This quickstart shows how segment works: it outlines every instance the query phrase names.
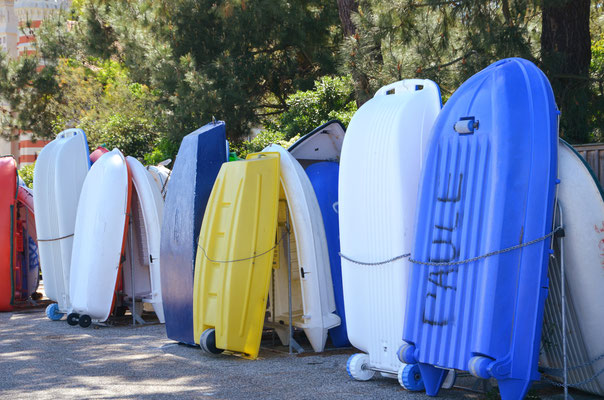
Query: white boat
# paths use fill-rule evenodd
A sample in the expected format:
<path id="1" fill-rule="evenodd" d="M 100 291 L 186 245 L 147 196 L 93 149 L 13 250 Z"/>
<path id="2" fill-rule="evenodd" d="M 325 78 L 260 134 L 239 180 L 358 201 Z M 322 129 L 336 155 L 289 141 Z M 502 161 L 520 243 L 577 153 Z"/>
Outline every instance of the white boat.
<path id="1" fill-rule="evenodd" d="M 134 276 L 134 289 L 136 293 L 135 298 L 151 305 L 161 323 L 165 322 L 163 310 L 159 253 L 160 245 L 161 224 L 163 213 L 163 198 L 158 185 L 146 168 L 135 158 L 128 156 L 126 160 L 131 172 L 134 187 L 132 191 L 130 229 L 125 251 L 126 259 L 123 270 L 124 293 L 131 299 L 133 295 L 132 276 Z"/>
<path id="2" fill-rule="evenodd" d="M 272 144 L 262 151 L 280 153 L 280 165 L 281 183 L 286 200 L 292 227 L 291 246 L 292 271 L 298 274 L 295 278 L 292 274 L 292 288 L 294 304 L 292 316 L 294 326 L 303 329 L 314 351 L 323 352 L 329 329 L 340 324 L 340 319 L 335 313 L 335 304 L 326 239 L 320 208 L 308 177 L 299 163 L 288 151 L 277 145 Z M 275 315 L 288 324 L 288 290 L 287 263 L 284 268 L 277 268 L 273 276 L 274 282 L 273 287 L 280 292 L 274 296 Z M 283 267 L 286 257 L 282 253 L 279 258 Z M 282 334 L 278 331 L 283 341 L 286 341 Z M 298 308 L 301 299 L 302 309 Z"/>
<path id="3" fill-rule="evenodd" d="M 269 306 L 268 310 L 270 327 L 276 331 L 283 345 L 287 346 L 289 342 L 289 307 L 288 300 L 289 296 L 286 252 L 291 249 L 290 254 L 292 289 L 292 320 L 300 319 L 304 312 L 301 289 L 300 272 L 297 258 L 295 237 L 292 233 L 289 244 L 281 240 L 275 261 L 276 265 L 272 275 Z M 340 152 L 345 133 L 345 129 L 339 121 L 329 121 L 298 140 L 287 151 L 293 155 L 303 168 L 314 163 L 324 161 L 339 161 Z M 286 232 L 285 222 L 287 217 L 285 208 L 287 201 L 282 193 L 279 200 L 285 204 L 280 206 L 279 217 L 278 238 L 282 237 Z"/>
<path id="4" fill-rule="evenodd" d="M 85 134 L 81 129 L 69 129 L 58 134 L 56 138 L 44 147 L 39 154 L 34 170 L 34 207 L 36 211 L 36 227 L 40 260 L 46 296 L 56 302 L 47 307 L 47 316 L 53 320 L 60 320 L 63 314 L 71 311 L 71 304 L 69 286 L 73 238 L 78 204 L 83 183 L 90 167 L 88 144 Z"/>
<path id="5" fill-rule="evenodd" d="M 80 324 L 83 328 L 89 326 L 92 321 L 104 322 L 109 316 L 113 306 L 127 236 L 131 194 L 131 177 L 125 158 L 119 150 L 115 149 L 103 155 L 94 163 L 85 180 L 81 193 L 77 214 L 71 263 L 70 289 L 73 312 L 69 314 L 67 320 L 70 325 Z"/>
<path id="6" fill-rule="evenodd" d="M 341 150 L 346 132 L 344 126 L 338 120 L 334 120 L 322 125 L 301 138 L 292 145 L 288 150 L 301 164 L 305 168 L 309 165 L 316 162 L 325 161 L 339 162 L 340 158 Z"/>
<path id="7" fill-rule="evenodd" d="M 397 358 L 397 351 L 403 343 L 402 339 L 408 279 L 410 268 L 409 260 L 401 256 L 411 252 L 419 181 L 425 152 L 428 147 L 432 127 L 441 107 L 439 87 L 431 80 L 401 80 L 383 87 L 355 113 L 348 127 L 341 152 L 339 180 L 339 216 L 343 287 L 348 337 L 352 345 L 365 353 L 351 356 L 347 365 L 348 374 L 355 380 L 369 380 L 376 371 L 390 378 L 399 378 L 405 365 Z M 364 263 L 381 263 L 374 265 L 362 265 L 349 260 Z"/>
<path id="8" fill-rule="evenodd" d="M 568 367 L 585 366 L 580 368 L 572 368 L 569 372 L 567 381 L 571 384 L 588 380 L 604 368 L 604 359 L 588 363 L 604 354 L 604 341 L 601 334 L 604 329 L 604 307 L 602 301 L 602 289 L 604 285 L 604 253 L 602 245 L 604 241 L 604 194 L 597 180 L 582 157 L 567 143 L 560 141 L 558 149 L 558 176 L 560 180 L 557 199 L 561 213 L 564 231 L 563 246 L 563 258 L 565 265 L 565 273 L 567 312 L 567 334 Z M 560 263 L 549 262 L 549 294 L 546 300 L 541 346 L 541 366 L 558 381 L 562 383 L 563 352 L 562 339 L 561 276 Z M 599 377 L 576 388 L 604 397 L 604 373 Z M 560 248 L 555 246 L 557 259 L 561 260 Z"/>
<path id="9" fill-rule="evenodd" d="M 149 172 L 153 178 L 154 181 L 158 186 L 162 195 L 162 198 L 165 199 L 166 194 L 167 190 L 167 186 L 170 176 L 171 170 L 166 167 L 168 165 L 173 161 L 171 159 L 167 159 L 154 166 L 148 166 L 146 167 Z"/>

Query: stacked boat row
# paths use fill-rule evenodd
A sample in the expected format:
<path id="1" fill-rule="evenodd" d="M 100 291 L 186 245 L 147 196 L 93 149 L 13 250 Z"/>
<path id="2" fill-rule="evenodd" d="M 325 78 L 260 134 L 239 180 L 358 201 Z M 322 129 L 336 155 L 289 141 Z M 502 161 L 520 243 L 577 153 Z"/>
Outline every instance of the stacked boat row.
<path id="1" fill-rule="evenodd" d="M 150 303 L 159 319 L 163 322 L 163 311 L 159 278 L 159 245 L 163 203 L 162 189 L 168 173 L 158 168 L 149 170 L 133 157 L 124 157 L 119 150 L 97 149 L 90 157 L 86 137 L 82 130 L 72 129 L 62 132 L 40 152 L 34 171 L 34 202 L 37 215 L 36 223 L 45 294 L 55 302 L 46 309 L 49 319 L 60 320 L 66 313 L 68 324 L 86 327 L 93 321 L 106 321 L 112 311 L 119 313 L 124 311 L 125 305 Z"/>
<path id="2" fill-rule="evenodd" d="M 329 329 L 345 318 L 349 342 L 366 353 L 352 356 L 346 366 L 353 379 L 369 380 L 375 371 L 397 379 L 405 387 L 436 395 L 441 387 L 452 385 L 455 370 L 468 371 L 480 378 L 496 377 L 503 398 L 523 398 L 533 380 L 539 380 L 538 362 L 545 301 L 548 291 L 547 268 L 554 234 L 560 230 L 553 225 L 558 149 L 557 126 L 558 114 L 548 80 L 531 62 L 510 58 L 494 64 L 462 84 L 442 110 L 437 84 L 426 80 L 406 80 L 384 87 L 354 115 L 343 143 L 336 124 L 328 124 L 307 135 L 287 151 L 275 145 L 236 163 L 225 163 L 219 149 L 222 142 L 223 123 L 213 124 L 183 140 L 168 192 L 162 242 L 162 273 L 186 276 L 187 283 L 171 281 L 181 298 L 166 307 L 168 337 L 187 343 L 198 343 L 208 352 L 233 351 L 256 357 L 267 299 L 270 319 L 287 330 L 286 275 L 293 276 L 292 286 L 302 290 L 292 295 L 294 324 L 304 329 L 315 350 L 322 350 Z M 576 318 L 583 352 L 572 357 L 593 356 L 604 350 L 588 317 Z M 602 198 L 589 174 L 582 195 L 593 199 L 591 220 L 603 217 Z M 598 263 L 585 265 L 582 258 L 563 258 L 571 268 L 584 268 L 592 279 L 603 281 Z M 582 250 L 599 257 L 598 241 L 580 245 L 580 235 L 566 238 L 566 247 L 583 246 Z M 559 356 L 559 343 L 543 351 L 543 364 Z M 585 168 L 578 155 L 572 154 L 562 162 Z M 592 288 L 588 294 L 578 289 L 569 297 L 598 298 Z M 548 304 L 548 315 L 560 316 L 560 304 Z M 342 290 L 344 307 L 336 310 L 333 301 Z M 342 285 L 339 289 L 339 264 L 337 235 L 340 239 Z M 560 198 L 558 204 L 569 204 L 573 199 Z M 191 223 L 182 237 L 183 222 Z M 189 184 L 187 198 L 181 195 Z M 334 298 L 331 279 L 336 281 Z M 184 166 L 198 165 L 196 171 Z"/>
<path id="3" fill-rule="evenodd" d="M 332 341 L 339 346 L 348 346 L 344 327 L 337 313 L 330 264 L 338 277 L 339 263 L 331 263 L 323 221 L 331 222 L 331 257 L 338 261 L 337 217 L 331 199 L 337 195 L 337 164 L 325 160 L 337 160 L 345 131 L 340 123 L 331 123 L 317 129 L 287 151 L 276 145 L 271 145 L 261 153 L 250 154 L 245 161 L 228 162 L 224 122 L 213 122 L 185 137 L 182 142 L 169 180 L 164 213 L 161 251 L 162 289 L 168 337 L 183 343 L 199 344 L 208 351 L 219 352 L 226 349 L 240 352 L 251 358 L 257 357 L 270 292 L 268 324 L 276 330 L 285 345 L 289 339 L 289 274 L 291 278 L 293 325 L 304 330 L 314 350 L 323 351 L 329 329 L 341 327 L 332 331 Z M 314 188 L 296 157 L 303 163 L 315 163 L 307 169 L 311 177 L 314 169 L 317 183 Z M 320 190 L 325 191 L 324 208 L 319 207 Z M 329 172 L 329 182 L 320 181 L 326 177 L 323 171 Z M 332 214 L 323 218 L 321 210 Z"/>
<path id="4" fill-rule="evenodd" d="M 68 322 L 84 326 L 107 319 L 112 309 L 142 301 L 152 305 L 170 338 L 217 354 L 225 350 L 256 358 L 264 326 L 275 329 L 283 344 L 288 344 L 290 324 L 304 331 L 314 351 L 323 351 L 329 334 L 335 346 L 352 345 L 363 352 L 349 358 L 346 369 L 353 379 L 369 381 L 375 372 L 397 379 L 405 388 L 435 394 L 454 383 L 456 371 L 468 371 L 479 378 L 497 378 L 503 399 L 520 399 L 540 376 L 537 367 L 541 344 L 541 362 L 554 375 L 562 360 L 560 261 L 567 267 L 572 363 L 589 366 L 573 369 L 572 379 L 590 381 L 582 388 L 603 395 L 604 377 L 591 378 L 604 364 L 604 342 L 598 339 L 604 317 L 598 290 L 604 283 L 599 245 L 604 227 L 604 203 L 599 187 L 581 158 L 557 138 L 557 111 L 549 81 L 535 65 L 523 59 L 506 59 L 492 65 L 463 83 L 442 109 L 439 87 L 430 80 L 404 80 L 382 88 L 354 114 L 347 131 L 336 120 L 317 128 L 286 150 L 274 144 L 239 161 L 230 161 L 224 121 L 213 122 L 184 137 L 170 175 L 164 167 L 149 169 L 117 150 L 101 155 L 91 167 L 85 135 L 79 130 L 64 131 L 42 151 L 35 168 L 34 185 L 41 262 L 47 296 L 58 302 L 47 310 L 53 320 L 68 312 Z"/>

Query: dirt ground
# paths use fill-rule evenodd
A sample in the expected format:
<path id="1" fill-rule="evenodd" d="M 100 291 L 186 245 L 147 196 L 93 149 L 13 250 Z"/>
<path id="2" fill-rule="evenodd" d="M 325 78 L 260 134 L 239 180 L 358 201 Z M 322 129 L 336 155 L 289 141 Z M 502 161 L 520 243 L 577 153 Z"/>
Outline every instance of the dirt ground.
<path id="1" fill-rule="evenodd" d="M 44 314 L 44 306 L 0 314 L 0 399 L 161 399 L 165 398 L 186 399 L 344 399 L 429 399 L 424 393 L 413 393 L 403 390 L 395 380 L 377 376 L 369 382 L 357 382 L 350 379 L 346 371 L 346 359 L 354 353 L 353 349 L 335 350 L 329 349 L 323 354 L 312 353 L 308 344 L 302 343 L 308 352 L 299 355 L 288 355 L 287 350 L 268 334 L 263 341 L 259 360 L 252 361 L 231 355 L 209 356 L 197 348 L 180 345 L 168 339 L 163 325 L 156 323 L 133 327 L 128 317 L 113 321 L 112 326 L 71 327 L 64 320 L 57 322 L 50 321 Z M 498 399 L 497 390 L 491 387 L 489 393 L 478 393 L 458 388 L 441 392 L 440 398 L 453 399 Z M 531 391 L 531 399 L 563 399 L 560 390 L 544 383 L 537 383 Z M 459 377 L 456 384 L 471 388 L 476 382 L 472 377 Z M 575 399 L 595 398 L 572 392 Z M 476 389 L 483 390 L 483 385 L 479 384 Z"/>

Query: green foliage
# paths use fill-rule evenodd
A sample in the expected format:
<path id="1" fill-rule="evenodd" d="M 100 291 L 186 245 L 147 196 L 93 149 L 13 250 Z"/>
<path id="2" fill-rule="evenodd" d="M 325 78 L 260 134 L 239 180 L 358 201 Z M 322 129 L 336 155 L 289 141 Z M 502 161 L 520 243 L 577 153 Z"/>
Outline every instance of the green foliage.
<path id="1" fill-rule="evenodd" d="M 282 111 L 286 109 L 285 98 L 298 89 L 308 89 L 317 77 L 335 71 L 335 54 L 340 40 L 337 10 L 329 0 L 246 0 L 228 0 L 217 3 L 212 0 L 113 1 L 89 0 L 80 5 L 81 14 L 75 34 L 79 39 L 73 49 L 84 57 L 95 57 L 119 60 L 128 70 L 133 81 L 149 86 L 158 97 L 156 101 L 163 125 L 162 129 L 172 141 L 179 142 L 182 137 L 215 117 L 227 121 L 227 133 L 232 140 L 248 135 L 251 127 L 257 126 L 268 108 Z"/>
<path id="2" fill-rule="evenodd" d="M 52 137 L 52 113 L 48 111 L 52 106 L 53 99 L 59 96 L 59 85 L 55 77 L 56 70 L 52 65 L 38 71 L 39 58 L 32 56 L 25 56 L 15 60 L 8 60 L 4 54 L 0 53 L 0 135 L 8 140 L 16 138 L 19 130 L 34 131 L 36 137 Z M 5 109 L 2 104 L 3 100 L 9 106 Z"/>
<path id="3" fill-rule="evenodd" d="M 276 142 L 288 146 L 299 136 L 332 119 L 340 119 L 346 126 L 359 104 L 369 99 L 380 86 L 397 80 L 414 77 L 432 79 L 440 85 L 444 100 L 466 79 L 495 60 L 516 55 L 542 64 L 540 46 L 542 3 L 536 0 L 462 0 L 458 1 L 416 0 L 359 0 L 358 13 L 352 13 L 357 34 L 342 38 L 336 4 L 330 0 L 119 0 L 73 0 L 71 10 L 49 19 L 36 32 L 39 57 L 31 56 L 10 62 L 0 55 L 0 99 L 13 113 L 0 109 L 0 134 L 8 138 L 20 130 L 33 131 L 34 137 L 48 138 L 68 127 L 82 127 L 87 133 L 91 146 L 103 143 L 153 163 L 175 156 L 182 137 L 214 118 L 227 121 L 227 134 L 242 156 Z M 592 4 L 592 59 L 589 89 L 570 99 L 591 116 L 584 130 L 590 130 L 592 140 L 603 140 L 604 76 L 603 8 L 600 0 Z M 240 141 L 261 126 L 260 134 L 248 141 Z M 345 77 L 335 77 L 338 66 Z M 37 69 L 43 57 L 46 67 Z"/>
<path id="4" fill-rule="evenodd" d="M 20 68 L 10 67 L 5 91 L 0 82 L 0 98 L 14 98 L 10 108 L 20 110 L 19 119 L 3 125 L 7 133 L 20 129 L 32 129 L 35 136 L 50 137 L 65 127 L 78 126 L 84 128 L 94 143 L 125 146 L 138 154 L 150 153 L 149 139 L 155 147 L 149 160 L 164 156 L 174 150 L 182 137 L 215 117 L 227 121 L 227 133 L 232 141 L 249 135 L 250 129 L 258 126 L 269 116 L 287 110 L 286 97 L 297 90 L 310 90 L 316 78 L 336 71 L 336 52 L 341 40 L 337 10 L 329 0 L 227 0 L 217 3 L 212 0 L 153 1 L 149 0 L 129 1 L 79 0 L 73 2 L 71 11 L 46 20 L 37 33 L 37 45 L 47 67 L 37 73 L 38 58 Z M 111 128 L 137 138 L 120 140 L 110 133 Z M 34 85 L 22 78 L 35 76 Z M 0 66 L 0 79 L 5 69 Z"/>
<path id="5" fill-rule="evenodd" d="M 314 90 L 299 91 L 287 97 L 286 102 L 288 109 L 272 120 L 264 121 L 267 128 L 263 130 L 251 140 L 245 141 L 235 146 L 235 150 L 243 159 L 247 154 L 260 151 L 271 143 L 276 143 L 286 148 L 292 145 L 298 138 L 330 120 L 339 119 L 346 127 L 357 108 L 354 99 L 354 85 L 350 76 L 338 77 L 326 76 L 317 80 L 314 84 Z"/>
<path id="6" fill-rule="evenodd" d="M 599 39 L 592 41 L 591 54 L 592 56 L 590 68 L 590 75 L 593 80 L 592 89 L 592 94 L 588 104 L 588 115 L 590 115 L 589 125 L 592 130 L 592 140 L 598 142 L 604 141 L 604 33 L 601 33 Z"/>
<path id="7" fill-rule="evenodd" d="M 161 137 L 154 147 L 152 151 L 144 156 L 145 164 L 150 165 L 155 165 L 167 159 L 175 160 L 175 158 L 179 148 L 178 143 L 173 142 L 169 138 L 165 137 Z"/>
<path id="8" fill-rule="evenodd" d="M 564 59 L 565 55 L 560 51 L 544 54 L 541 43 L 543 7 L 568 3 L 568 0 L 551 0 L 547 2 L 532 0 L 420 1 L 396 0 L 385 2 L 378 0 L 359 0 L 359 11 L 352 16 L 357 29 L 356 34 L 346 38 L 340 50 L 344 71 L 354 76 L 358 99 L 361 103 L 369 99 L 378 88 L 393 81 L 414 77 L 434 80 L 441 88 L 444 100 L 469 77 L 493 62 L 506 57 L 521 57 L 535 62 L 548 76 L 552 83 L 558 104 L 562 111 L 561 135 L 572 142 L 602 139 L 602 118 L 603 100 L 601 65 L 598 57 L 599 45 L 597 40 L 592 49 L 592 81 L 597 83 L 591 91 L 587 89 L 588 76 L 561 77 L 567 72 L 556 70 L 556 57 Z M 591 12 L 592 37 L 600 38 L 604 17 L 602 1 L 592 2 Z"/>
<path id="9" fill-rule="evenodd" d="M 120 149 L 124 154 L 139 158 L 143 158 L 147 153 L 151 152 L 157 135 L 154 131 L 152 125 L 144 116 L 130 115 L 126 113 L 119 113 L 109 116 L 105 120 L 91 120 L 85 121 L 91 125 L 83 124 L 82 127 L 87 133 L 89 144 L 93 149 L 103 144 L 109 149 L 116 148 Z"/>
<path id="10" fill-rule="evenodd" d="M 358 14 L 353 16 L 358 29 L 357 35 L 347 38 L 341 50 L 345 71 L 357 77 L 358 91 L 361 103 L 368 100 L 378 88 L 388 83 L 407 78 L 431 79 L 437 82 L 445 95 L 450 95 L 465 79 L 498 59 L 514 56 L 535 60 L 539 49 L 535 33 L 540 24 L 539 13 L 532 0 L 522 0 L 494 1 L 488 0 L 448 2 L 395 0 L 388 2 L 377 0 L 361 0 Z"/>
<path id="11" fill-rule="evenodd" d="M 175 56 L 191 60 L 187 73 L 187 98 L 195 97 L 203 103 L 203 120 L 208 120 L 213 115 L 228 122 L 229 137 L 236 138 L 248 134 L 250 128 L 259 123 L 263 109 L 286 110 L 285 97 L 297 89 L 310 89 L 315 79 L 323 74 L 335 72 L 335 54 L 340 36 L 334 34 L 339 24 L 336 7 L 329 0 L 235 0 L 219 2 L 212 0 L 162 0 L 168 12 L 162 19 L 173 28 L 165 37 L 173 42 Z"/>
<path id="12" fill-rule="evenodd" d="M 238 144 L 236 143 L 231 145 L 233 151 L 241 158 L 245 159 L 248 154 L 258 152 L 273 143 L 283 145 L 287 142 L 282 132 L 279 132 L 267 129 L 258 133 L 253 139 L 244 141 Z"/>
<path id="13" fill-rule="evenodd" d="M 18 174 L 24 182 L 28 188 L 33 189 L 33 177 L 34 173 L 35 163 L 31 164 L 25 165 L 18 170 Z"/>
<path id="14" fill-rule="evenodd" d="M 592 54 L 590 70 L 593 78 L 598 79 L 604 79 L 604 35 L 597 40 L 592 41 Z"/>
<path id="15" fill-rule="evenodd" d="M 329 120 L 338 119 L 347 126 L 357 108 L 354 99 L 354 85 L 351 76 L 337 77 L 325 76 L 316 81 L 313 90 L 299 91 L 288 97 L 286 101 L 288 109 L 277 117 L 277 121 L 270 126 L 275 130 L 283 133 L 284 139 L 288 140 L 297 135 L 308 133 Z"/>

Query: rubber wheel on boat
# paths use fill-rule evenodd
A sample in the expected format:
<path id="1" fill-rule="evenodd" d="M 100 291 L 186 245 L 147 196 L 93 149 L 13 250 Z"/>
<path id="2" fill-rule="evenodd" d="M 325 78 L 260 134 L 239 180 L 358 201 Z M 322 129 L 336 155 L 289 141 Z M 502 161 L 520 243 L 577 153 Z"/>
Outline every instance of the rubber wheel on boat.
<path id="1" fill-rule="evenodd" d="M 200 345 L 203 350 L 208 353 L 213 354 L 219 354 L 223 352 L 223 350 L 216 347 L 215 333 L 215 329 L 211 328 L 205 330 L 202 334 L 200 338 Z"/>
<path id="2" fill-rule="evenodd" d="M 415 364 L 418 362 L 417 361 L 414 354 L 415 350 L 415 346 L 406 343 L 402 345 L 401 346 L 397 352 L 397 356 L 399 360 L 401 363 L 408 364 Z"/>
<path id="3" fill-rule="evenodd" d="M 468 369 L 471 374 L 478 378 L 489 379 L 490 375 L 488 371 L 489 366 L 493 360 L 489 358 L 480 356 L 476 356 L 471 358 L 468 364 Z"/>
<path id="4" fill-rule="evenodd" d="M 449 370 L 449 371 L 441 387 L 443 389 L 449 389 L 453 388 L 454 385 L 456 380 L 456 371 L 454 370 Z"/>
<path id="5" fill-rule="evenodd" d="M 410 391 L 420 391 L 424 390 L 424 385 L 423 381 L 418 364 L 404 364 L 399 368 L 398 375 L 398 380 L 400 385 L 404 388 Z"/>
<path id="6" fill-rule="evenodd" d="M 92 321 L 90 316 L 88 315 L 81 315 L 79 319 L 79 323 L 80 327 L 85 328 L 89 327 L 90 326 Z"/>
<path id="7" fill-rule="evenodd" d="M 59 311 L 59 308 L 57 303 L 53 303 L 49 305 L 48 305 L 46 309 L 46 315 L 49 319 L 53 321 L 57 321 L 61 320 L 61 319 L 63 315 L 64 314 Z"/>
<path id="8" fill-rule="evenodd" d="M 375 372 L 369 368 L 369 355 L 362 353 L 357 353 L 349 357 L 346 367 L 348 375 L 353 379 L 359 381 L 368 381 L 374 376 Z"/>
<path id="9" fill-rule="evenodd" d="M 67 317 L 67 322 L 70 326 L 74 326 L 78 325 L 80 315 L 76 313 L 69 313 Z"/>

